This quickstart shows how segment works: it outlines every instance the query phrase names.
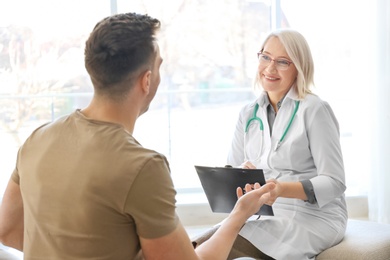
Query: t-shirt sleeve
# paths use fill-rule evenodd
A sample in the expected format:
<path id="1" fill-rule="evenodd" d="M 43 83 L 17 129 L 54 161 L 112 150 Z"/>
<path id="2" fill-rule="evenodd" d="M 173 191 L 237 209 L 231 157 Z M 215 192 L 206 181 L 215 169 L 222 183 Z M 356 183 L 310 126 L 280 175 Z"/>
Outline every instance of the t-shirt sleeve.
<path id="1" fill-rule="evenodd" d="M 18 153 L 16 165 L 14 170 L 11 176 L 11 179 L 16 183 L 19 185 L 20 183 L 20 178 L 18 170 L 19 152 L 21 151 L 19 149 Z"/>
<path id="2" fill-rule="evenodd" d="M 18 168 L 15 168 L 11 176 L 11 179 L 17 184 L 19 184 L 19 178 L 20 180 L 19 175 L 17 169 Z"/>
<path id="3" fill-rule="evenodd" d="M 137 234 L 141 237 L 150 239 L 161 237 L 170 233 L 176 228 L 179 221 L 176 211 L 176 203 L 175 196 L 176 194 L 170 174 L 168 163 L 163 156 L 154 156 L 145 163 L 134 182 L 130 190 L 125 207 L 125 211 L 133 218 L 136 226 Z"/>

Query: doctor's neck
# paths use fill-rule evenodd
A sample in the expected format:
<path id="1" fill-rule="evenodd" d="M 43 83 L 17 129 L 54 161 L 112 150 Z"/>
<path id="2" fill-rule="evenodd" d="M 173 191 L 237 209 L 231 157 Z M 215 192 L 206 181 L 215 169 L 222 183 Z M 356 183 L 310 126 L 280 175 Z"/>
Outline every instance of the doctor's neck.
<path id="1" fill-rule="evenodd" d="M 273 93 L 267 92 L 270 104 L 271 104 L 275 112 L 277 113 L 283 101 L 283 100 L 287 93 Z"/>

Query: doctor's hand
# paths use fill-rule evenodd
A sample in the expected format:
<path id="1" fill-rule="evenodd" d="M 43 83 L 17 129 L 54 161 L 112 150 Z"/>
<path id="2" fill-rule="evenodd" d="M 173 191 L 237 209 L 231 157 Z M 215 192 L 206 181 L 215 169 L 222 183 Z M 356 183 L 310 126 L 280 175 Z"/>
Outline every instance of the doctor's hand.
<path id="1" fill-rule="evenodd" d="M 271 183 L 275 184 L 275 188 L 270 192 L 270 196 L 268 201 L 265 204 L 272 206 L 276 200 L 282 193 L 283 188 L 280 182 L 275 179 L 270 179 L 266 181 L 267 184 L 271 184 Z"/>
<path id="2" fill-rule="evenodd" d="M 245 195 L 242 188 L 240 187 L 237 188 L 236 192 L 238 200 L 232 212 L 236 211 L 241 212 L 245 212 L 247 218 L 255 214 L 260 208 L 263 205 L 270 200 L 272 190 L 275 188 L 275 184 L 273 183 L 266 184 L 262 186 L 258 183 L 253 184 L 246 184 L 245 189 Z"/>
<path id="3" fill-rule="evenodd" d="M 256 168 L 250 161 L 246 161 L 239 166 L 239 167 L 245 169 L 256 169 Z"/>

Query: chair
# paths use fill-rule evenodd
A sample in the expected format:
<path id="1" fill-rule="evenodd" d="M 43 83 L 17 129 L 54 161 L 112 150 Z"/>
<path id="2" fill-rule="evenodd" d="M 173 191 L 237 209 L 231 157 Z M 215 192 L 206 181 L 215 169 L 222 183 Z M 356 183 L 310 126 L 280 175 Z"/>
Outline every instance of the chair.
<path id="1" fill-rule="evenodd" d="M 380 224 L 376 222 L 359 220 L 355 220 L 349 219 L 345 236 L 343 240 L 338 244 L 324 251 L 317 256 L 315 260 L 390 260 L 390 225 L 384 224 Z"/>

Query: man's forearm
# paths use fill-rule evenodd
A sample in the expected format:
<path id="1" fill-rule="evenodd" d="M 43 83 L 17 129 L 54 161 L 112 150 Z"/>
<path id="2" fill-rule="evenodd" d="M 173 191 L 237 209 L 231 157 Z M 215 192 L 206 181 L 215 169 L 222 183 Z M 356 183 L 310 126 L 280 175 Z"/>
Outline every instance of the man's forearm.
<path id="1" fill-rule="evenodd" d="M 5 191 L 3 200 L 0 206 L 0 242 L 6 246 L 14 248 L 18 250 L 23 251 L 24 228 L 23 203 L 22 197 L 20 191 L 19 185 L 11 179 Z"/>
<path id="2" fill-rule="evenodd" d="M 0 242 L 4 245 L 8 247 L 11 247 L 20 251 L 23 251 L 23 230 L 20 232 L 13 232 L 13 233 L 6 236 L 0 238 L 1 240 Z"/>

